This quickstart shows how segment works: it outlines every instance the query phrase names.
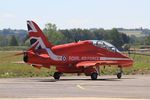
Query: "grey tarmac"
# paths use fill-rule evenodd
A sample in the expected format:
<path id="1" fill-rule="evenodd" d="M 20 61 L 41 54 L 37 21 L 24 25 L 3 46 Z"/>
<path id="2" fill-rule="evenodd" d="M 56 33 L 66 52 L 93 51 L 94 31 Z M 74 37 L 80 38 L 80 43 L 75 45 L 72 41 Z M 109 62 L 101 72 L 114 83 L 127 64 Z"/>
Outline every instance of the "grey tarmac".
<path id="1" fill-rule="evenodd" d="M 91 80 L 90 77 L 84 76 L 62 76 L 60 80 L 54 80 L 53 77 L 27 78 L 1 78 L 0 81 L 0 99 L 2 99 L 6 100 L 10 98 L 15 100 L 15 98 L 23 98 L 27 98 L 30 100 L 29 98 L 39 98 L 53 98 L 52 100 L 56 100 L 54 98 L 66 98 L 65 100 L 70 100 L 68 99 L 67 98 L 79 98 L 85 100 L 83 99 L 89 98 L 87 99 L 98 98 L 110 98 L 139 99 L 150 99 L 150 75 L 124 75 L 122 79 L 117 79 L 116 76 L 111 75 L 109 76 L 100 76 L 99 75 L 98 80 Z"/>

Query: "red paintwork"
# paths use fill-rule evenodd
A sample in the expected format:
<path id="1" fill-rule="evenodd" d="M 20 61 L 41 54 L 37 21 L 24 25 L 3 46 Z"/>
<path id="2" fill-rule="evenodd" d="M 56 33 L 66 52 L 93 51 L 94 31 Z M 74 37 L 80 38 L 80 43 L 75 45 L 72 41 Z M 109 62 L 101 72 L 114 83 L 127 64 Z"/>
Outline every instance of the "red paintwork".
<path id="1" fill-rule="evenodd" d="M 105 48 L 95 46 L 92 41 L 88 40 L 71 43 L 59 45 L 55 45 L 55 46 L 48 42 L 48 41 L 38 26 L 32 21 L 28 21 L 29 25 L 33 24 L 33 25 L 36 30 L 35 32 L 28 29 L 30 38 L 33 37 L 40 37 L 47 48 L 53 52 L 53 54 L 64 57 L 64 60 L 56 60 L 52 59 L 45 48 L 36 49 L 39 43 L 41 45 L 39 42 L 34 43 L 30 49 L 26 52 L 26 54 L 28 57 L 28 61 L 26 61 L 26 63 L 34 65 L 34 67 L 39 68 L 43 67 L 50 68 L 51 65 L 54 65 L 59 72 L 68 73 L 84 73 L 87 75 L 88 75 L 93 72 L 96 72 L 96 67 L 94 66 L 98 66 L 99 67 L 105 65 L 116 65 L 119 67 L 127 67 L 132 66 L 133 62 L 133 60 L 128 57 L 120 52 L 114 51 L 109 50 Z"/>

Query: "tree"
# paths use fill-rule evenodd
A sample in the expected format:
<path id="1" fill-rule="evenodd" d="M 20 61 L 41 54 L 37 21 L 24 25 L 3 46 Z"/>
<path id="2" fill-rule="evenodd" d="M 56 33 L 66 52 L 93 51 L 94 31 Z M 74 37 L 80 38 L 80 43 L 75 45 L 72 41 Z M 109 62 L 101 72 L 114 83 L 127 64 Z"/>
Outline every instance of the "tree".
<path id="1" fill-rule="evenodd" d="M 113 28 L 115 29 L 110 30 L 109 34 L 108 38 L 109 37 L 110 42 L 118 48 L 122 48 L 121 47 L 123 44 L 123 40 L 120 33 L 116 30 L 118 29 Z"/>
<path id="2" fill-rule="evenodd" d="M 144 40 L 144 41 L 146 45 L 150 45 L 150 35 L 148 36 L 146 36 Z"/>
<path id="3" fill-rule="evenodd" d="M 130 37 L 125 34 L 121 33 L 121 36 L 124 44 L 129 43 L 130 39 Z"/>
<path id="4" fill-rule="evenodd" d="M 16 37 L 13 35 L 12 35 L 9 42 L 9 46 L 18 46 L 18 43 Z"/>
<path id="5" fill-rule="evenodd" d="M 57 28 L 55 24 L 47 23 L 49 24 L 46 24 L 44 29 L 43 30 L 44 34 L 48 37 L 48 40 L 55 44 L 58 44 L 63 43 L 64 39 L 63 41 L 64 37 L 63 33 L 62 35 L 58 30 L 57 32 Z"/>
<path id="6" fill-rule="evenodd" d="M 6 38 L 6 36 L 0 34 L 0 46 L 6 46 L 8 41 Z"/>

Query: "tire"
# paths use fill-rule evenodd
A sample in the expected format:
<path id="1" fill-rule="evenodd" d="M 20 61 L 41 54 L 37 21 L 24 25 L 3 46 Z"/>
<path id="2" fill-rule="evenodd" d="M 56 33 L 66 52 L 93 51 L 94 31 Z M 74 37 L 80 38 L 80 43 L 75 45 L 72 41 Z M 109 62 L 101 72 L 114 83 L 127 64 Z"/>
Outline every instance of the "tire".
<path id="1" fill-rule="evenodd" d="M 99 74 L 95 72 L 91 74 L 91 78 L 92 80 L 96 80 L 98 75 Z"/>
<path id="2" fill-rule="evenodd" d="M 121 79 L 122 75 L 122 73 L 117 73 L 117 78 L 120 79 Z"/>
<path id="3" fill-rule="evenodd" d="M 55 80 L 56 79 L 59 80 L 60 79 L 61 73 L 59 72 L 55 72 L 53 76 Z"/>

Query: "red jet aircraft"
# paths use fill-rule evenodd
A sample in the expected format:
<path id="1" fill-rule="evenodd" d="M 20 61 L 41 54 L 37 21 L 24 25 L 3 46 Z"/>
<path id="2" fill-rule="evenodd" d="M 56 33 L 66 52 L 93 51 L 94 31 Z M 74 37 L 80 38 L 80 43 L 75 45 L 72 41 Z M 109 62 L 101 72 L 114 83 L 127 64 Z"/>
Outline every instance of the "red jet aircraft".
<path id="1" fill-rule="evenodd" d="M 41 30 L 35 22 L 31 21 L 27 21 L 28 32 L 31 46 L 28 50 L 24 52 L 24 56 L 23 58 L 24 62 L 33 66 L 34 67 L 39 68 L 43 67 L 50 68 L 52 65 L 56 67 L 57 73 L 56 71 L 53 75 L 54 79 L 59 79 L 63 72 L 64 73 L 83 73 L 88 76 L 92 76 L 91 77 L 92 80 L 96 80 L 98 75 L 100 74 L 99 71 L 100 66 L 110 65 L 116 65 L 119 69 L 119 70 L 116 77 L 121 78 L 122 74 L 122 68 L 132 66 L 133 62 L 133 60 L 121 53 L 116 47 L 109 43 L 105 41 L 101 40 L 88 40 L 75 42 L 66 44 L 58 45 L 52 45 L 47 39 Z"/>

